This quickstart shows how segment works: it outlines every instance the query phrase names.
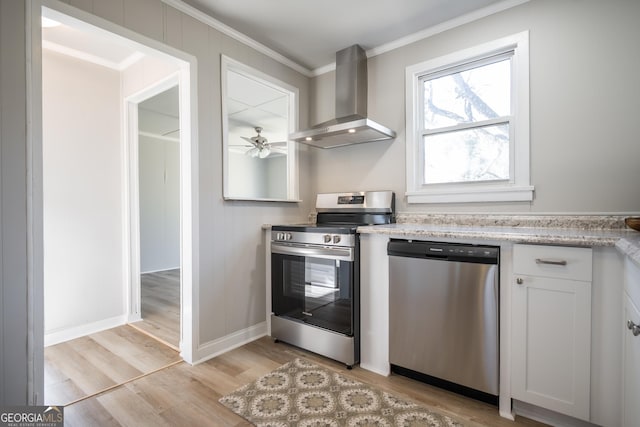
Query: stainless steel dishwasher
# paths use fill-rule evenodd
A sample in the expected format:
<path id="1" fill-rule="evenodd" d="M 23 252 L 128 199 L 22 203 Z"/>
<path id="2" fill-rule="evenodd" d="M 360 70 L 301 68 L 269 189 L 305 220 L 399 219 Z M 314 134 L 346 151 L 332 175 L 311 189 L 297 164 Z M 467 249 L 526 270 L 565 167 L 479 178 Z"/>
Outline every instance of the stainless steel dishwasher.
<path id="1" fill-rule="evenodd" d="M 481 400 L 496 404 L 499 386 L 499 247 L 392 239 L 388 244 L 389 270 L 390 327 L 389 331 L 390 357 L 391 368 L 393 372 L 412 377 Z"/>

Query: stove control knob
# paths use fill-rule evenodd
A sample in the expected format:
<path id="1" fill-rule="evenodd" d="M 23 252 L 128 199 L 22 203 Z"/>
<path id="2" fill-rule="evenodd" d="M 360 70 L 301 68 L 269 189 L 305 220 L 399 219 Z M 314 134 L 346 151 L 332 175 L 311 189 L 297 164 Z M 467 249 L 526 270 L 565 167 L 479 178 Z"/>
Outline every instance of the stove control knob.
<path id="1" fill-rule="evenodd" d="M 291 240 L 292 238 L 292 233 L 285 233 L 284 236 L 284 240 Z"/>
<path id="2" fill-rule="evenodd" d="M 276 234 L 276 240 L 283 240 L 283 233 L 279 232 L 277 233 Z"/>
<path id="3" fill-rule="evenodd" d="M 325 243 L 330 243 L 332 239 L 332 236 L 328 234 L 327 234 L 323 236 L 324 242 Z"/>
<path id="4" fill-rule="evenodd" d="M 341 240 L 341 236 L 339 235 L 334 235 L 333 238 L 333 242 L 334 244 L 338 244 Z"/>

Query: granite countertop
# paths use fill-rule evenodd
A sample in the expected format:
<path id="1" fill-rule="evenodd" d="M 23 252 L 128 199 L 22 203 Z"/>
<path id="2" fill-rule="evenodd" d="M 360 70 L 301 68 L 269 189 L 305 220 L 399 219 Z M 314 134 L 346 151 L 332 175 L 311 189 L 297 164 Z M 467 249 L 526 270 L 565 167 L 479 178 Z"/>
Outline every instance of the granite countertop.
<path id="1" fill-rule="evenodd" d="M 361 226 L 357 230 L 363 234 L 377 234 L 409 238 L 448 239 L 461 239 L 497 242 L 525 243 L 593 247 L 615 247 L 623 254 L 628 256 L 640 265 L 640 233 L 624 226 L 624 216 L 604 215 L 518 215 L 496 214 L 459 214 L 397 213 L 396 218 L 398 223 L 385 225 Z M 315 213 L 309 214 L 309 223 L 315 223 Z M 269 229 L 271 225 L 265 224 L 262 229 Z"/>
<path id="2" fill-rule="evenodd" d="M 635 232 L 635 234 L 624 237 L 618 240 L 615 245 L 617 249 L 621 252 L 626 255 L 640 265 L 640 232 Z"/>
<path id="3" fill-rule="evenodd" d="M 615 247 L 640 265 L 640 233 L 624 226 L 624 218 L 605 216 L 515 216 L 475 215 L 424 215 L 398 214 L 398 223 L 386 225 L 364 226 L 359 227 L 358 231 L 363 234 L 380 234 L 401 237 L 480 240 L 487 241 L 578 246 L 586 247 L 603 246 Z"/>
<path id="4" fill-rule="evenodd" d="M 477 240 L 506 241 L 517 243 L 528 243 L 551 244 L 579 246 L 615 246 L 620 239 L 632 236 L 629 232 L 621 230 L 587 230 L 517 227 L 498 227 L 441 225 L 423 224 L 391 224 L 387 225 L 367 226 L 358 227 L 358 232 L 365 234 L 380 234 L 440 238 L 463 238 Z"/>

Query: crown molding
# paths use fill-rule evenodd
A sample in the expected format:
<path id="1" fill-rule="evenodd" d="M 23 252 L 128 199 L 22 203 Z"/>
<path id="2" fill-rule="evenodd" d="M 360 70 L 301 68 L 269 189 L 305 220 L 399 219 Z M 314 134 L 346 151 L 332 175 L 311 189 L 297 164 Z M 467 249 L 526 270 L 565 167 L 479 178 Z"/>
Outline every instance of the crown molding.
<path id="1" fill-rule="evenodd" d="M 144 57 L 144 54 L 139 52 L 135 52 L 128 56 L 122 62 L 116 62 L 108 60 L 100 56 L 81 51 L 73 48 L 43 39 L 42 42 L 42 48 L 54 52 L 81 60 L 118 71 L 122 71 L 124 70 Z"/>
<path id="2" fill-rule="evenodd" d="M 283 55 L 264 45 L 242 33 L 223 23 L 201 11 L 185 3 L 181 0 L 161 0 L 166 4 L 188 15 L 234 39 L 246 45 L 280 63 L 308 77 L 313 77 L 312 71 L 291 60 Z"/>
<path id="3" fill-rule="evenodd" d="M 464 25 L 483 18 L 517 6 L 528 2 L 531 0 L 505 0 L 450 20 L 384 44 L 370 49 L 366 51 L 367 59 L 405 46 L 457 27 Z M 311 71 L 313 77 L 335 70 L 335 62 L 315 69 Z"/>
<path id="4" fill-rule="evenodd" d="M 203 12 L 185 3 L 181 0 L 161 0 L 166 4 L 174 8 L 248 46 L 308 77 L 315 77 L 326 73 L 335 70 L 335 62 L 326 65 L 312 70 L 302 66 L 279 53 Z M 430 37 L 443 32 L 520 5 L 528 2 L 531 0 L 505 0 L 453 19 L 370 49 L 366 53 L 368 58 L 376 56 Z"/>

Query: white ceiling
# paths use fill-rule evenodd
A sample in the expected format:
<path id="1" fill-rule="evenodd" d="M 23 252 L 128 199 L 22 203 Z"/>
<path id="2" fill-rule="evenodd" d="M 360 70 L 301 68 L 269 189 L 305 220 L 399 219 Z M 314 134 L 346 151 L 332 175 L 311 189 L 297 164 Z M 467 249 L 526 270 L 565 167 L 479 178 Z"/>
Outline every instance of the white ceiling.
<path id="1" fill-rule="evenodd" d="M 255 42 L 287 58 L 303 68 L 316 73 L 334 64 L 336 50 L 358 43 L 366 50 L 380 52 L 477 18 L 520 4 L 530 0 L 325 0 L 321 3 L 303 0 L 164 0 L 177 7 L 196 8 L 210 17 L 240 33 L 242 38 L 251 43 Z M 102 30 L 47 8 L 43 8 L 43 15 L 64 24 L 53 28 L 42 28 L 43 47 L 68 55 L 122 71 L 144 56 L 128 41 Z M 228 106 L 231 120 L 248 135 L 254 134 L 253 127 L 257 125 L 264 127 L 263 135 L 272 140 L 286 139 L 286 136 L 272 134 L 268 121 L 282 119 L 281 109 L 286 109 L 286 98 L 239 79 L 229 81 L 231 99 Z M 175 89 L 141 107 L 145 131 L 161 134 L 177 128 L 177 91 Z M 251 101 L 245 100 L 243 94 L 251 93 Z"/>
<path id="2" fill-rule="evenodd" d="M 251 44 L 258 44 L 292 62 L 307 74 L 318 74 L 332 68 L 337 51 L 354 44 L 362 46 L 369 54 L 382 52 L 441 31 L 525 2 L 530 0 L 325 0 L 320 3 L 304 0 L 163 0 L 179 9 L 189 9 L 236 31 L 242 40 Z M 123 70 L 140 58 L 141 54 L 126 44 L 115 42 L 99 32 L 89 31 L 75 20 L 46 8 L 42 15 L 65 21 L 63 26 L 43 29 L 43 42 L 46 48 L 86 59 L 114 69 Z"/>
<path id="3" fill-rule="evenodd" d="M 183 1 L 308 69 L 314 70 L 334 63 L 336 51 L 357 43 L 367 51 L 470 14 L 486 15 L 522 2 L 515 0 L 327 0 L 319 1 L 301 0 L 183 0 Z"/>
<path id="4" fill-rule="evenodd" d="M 167 90 L 138 104 L 138 125 L 141 132 L 158 136 L 179 139 L 179 89 L 177 85 Z"/>
<path id="5" fill-rule="evenodd" d="M 44 8 L 42 15 L 60 24 L 55 27 L 42 27 L 42 38 L 43 48 L 117 70 L 122 71 L 143 57 L 144 55 L 127 42 L 104 31 L 100 31 L 90 25 L 50 9 Z"/>

